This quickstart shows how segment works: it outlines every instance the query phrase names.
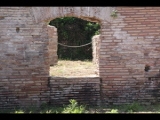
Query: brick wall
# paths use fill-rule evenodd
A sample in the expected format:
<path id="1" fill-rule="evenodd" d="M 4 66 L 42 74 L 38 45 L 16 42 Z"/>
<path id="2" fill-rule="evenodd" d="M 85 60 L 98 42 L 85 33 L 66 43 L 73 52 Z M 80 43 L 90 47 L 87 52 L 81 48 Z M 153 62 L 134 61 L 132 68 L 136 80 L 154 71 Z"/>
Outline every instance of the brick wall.
<path id="1" fill-rule="evenodd" d="M 102 79 L 102 95 L 106 97 L 104 97 L 103 102 L 107 104 L 117 104 L 130 103 L 134 101 L 138 101 L 144 104 L 149 104 L 159 102 L 159 85 L 158 78 L 154 79 L 148 79 L 149 76 L 154 77 L 159 75 L 160 63 L 160 54 L 159 50 L 160 44 L 160 35 L 159 31 L 160 21 L 159 17 L 160 17 L 160 7 L 117 7 L 118 14 L 117 18 L 113 18 L 111 23 L 105 22 L 101 23 L 101 36 L 100 59 L 99 65 L 100 71 L 100 76 Z M 144 70 L 146 65 L 150 65 L 150 70 L 147 72 Z"/>
<path id="2" fill-rule="evenodd" d="M 71 77 L 67 78 L 59 77 L 54 77 L 50 78 L 50 101 L 51 105 L 59 105 L 61 106 L 65 104 L 65 105 L 69 104 L 69 100 L 72 99 L 78 100 L 77 101 L 78 103 L 83 104 L 95 106 L 100 104 L 100 78 L 98 77 Z"/>
<path id="3" fill-rule="evenodd" d="M 0 7 L 0 50 L 1 54 L 0 55 L 0 108 L 12 108 L 20 105 L 22 106 L 31 105 L 33 104 L 39 106 L 40 102 L 47 101 L 46 95 L 48 80 L 49 69 L 48 54 L 47 45 L 48 47 L 48 42 L 47 27 L 44 23 L 35 24 L 34 19 L 31 15 L 29 7 Z"/>
<path id="4" fill-rule="evenodd" d="M 160 7 L 116 7 L 118 13 L 116 18 L 110 18 L 110 7 L 71 7 L 71 9 L 64 7 L 8 7 L 0 7 L 0 86 L 0 108 L 12 108 L 18 106 L 23 106 L 34 105 L 38 106 L 43 102 L 57 103 L 56 97 L 65 102 L 62 86 L 63 79 L 59 80 L 60 90 L 53 84 L 58 82 L 54 79 L 49 80 L 49 67 L 50 63 L 49 44 L 49 32 L 46 24 L 51 20 L 58 17 L 69 16 L 78 17 L 92 21 L 98 21 L 101 25 L 100 46 L 98 63 L 99 65 L 99 75 L 101 79 L 100 88 L 93 88 L 100 83 L 95 83 L 94 79 L 89 79 L 94 85 L 85 82 L 87 78 L 83 78 L 85 85 L 94 90 L 101 89 L 101 99 L 104 104 L 123 104 L 130 103 L 134 101 L 138 101 L 144 104 L 148 104 L 155 103 L 160 101 L 159 92 L 159 80 L 160 72 L 159 74 L 160 64 L 160 35 L 159 31 L 160 23 Z M 84 86 L 79 82 L 72 84 L 74 86 L 70 90 L 76 91 L 75 95 L 79 100 L 75 84 Z M 98 92 L 93 92 L 92 95 L 95 94 L 93 103 L 99 100 Z M 86 101 L 85 93 L 89 94 L 91 93 L 81 91 L 81 87 L 79 88 L 84 98 L 82 101 Z M 144 70 L 146 65 L 150 66 L 150 70 L 146 71 Z M 70 82 L 74 80 L 66 79 L 69 81 L 66 86 L 70 86 Z M 60 98 L 55 95 L 59 92 Z M 57 92 L 54 96 L 54 88 Z M 84 89 L 87 87 L 82 87 Z"/>

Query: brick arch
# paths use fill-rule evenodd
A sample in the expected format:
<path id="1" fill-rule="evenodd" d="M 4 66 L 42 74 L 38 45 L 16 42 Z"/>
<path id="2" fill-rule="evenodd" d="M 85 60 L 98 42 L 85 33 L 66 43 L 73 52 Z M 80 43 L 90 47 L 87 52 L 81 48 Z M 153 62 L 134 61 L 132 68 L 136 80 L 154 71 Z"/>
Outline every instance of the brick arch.
<path id="1" fill-rule="evenodd" d="M 46 29 L 44 25 L 43 31 L 44 29 L 44 33 L 45 32 L 44 27 L 45 28 L 48 32 L 49 27 L 47 27 L 48 23 L 52 20 L 57 18 L 66 17 L 75 17 L 92 22 L 96 22 L 100 23 L 101 27 L 104 27 L 100 29 L 100 32 L 102 31 L 101 29 L 104 29 L 106 26 L 109 27 L 108 24 L 109 26 L 112 20 L 113 20 L 110 15 L 111 15 L 112 7 L 31 7 L 30 10 L 30 12 L 35 23 L 36 24 L 40 23 L 47 24 L 46 27 Z M 98 45 L 101 46 L 101 43 Z M 100 34 L 103 36 L 104 32 L 103 34 Z M 99 60 L 101 59 L 99 56 Z M 50 39 L 49 37 L 48 39 Z M 101 37 L 100 38 L 101 40 Z"/>
<path id="2" fill-rule="evenodd" d="M 55 19 L 55 18 L 71 16 L 71 17 L 75 17 L 79 18 L 93 22 L 100 22 L 104 21 L 107 22 L 111 22 L 111 16 L 110 18 L 111 10 L 113 8 L 109 7 L 32 7 L 31 10 L 31 12 L 34 17 L 36 23 L 43 21 L 49 22 L 51 20 Z"/>
<path id="3" fill-rule="evenodd" d="M 78 18 L 92 22 L 99 22 L 102 27 L 106 25 L 106 24 L 110 24 L 111 20 L 112 20 L 110 14 L 111 16 L 111 12 L 112 8 L 110 7 L 31 7 L 30 10 L 30 14 L 31 14 L 33 19 L 34 19 L 35 24 L 40 24 L 38 23 L 47 24 L 46 27 L 44 24 L 43 28 L 43 32 L 46 32 L 46 34 L 49 34 L 49 30 L 50 32 L 51 28 L 53 33 L 54 29 L 49 26 L 47 26 L 50 21 L 57 18 L 66 17 L 74 17 Z M 48 39 L 52 39 L 53 37 L 52 35 L 48 35 Z M 57 56 L 56 54 L 54 57 Z M 45 31 L 47 30 L 48 32 Z M 101 29 L 100 30 L 101 32 Z M 54 46 L 55 48 L 55 45 Z"/>
<path id="4" fill-rule="evenodd" d="M 58 47 L 58 37 L 57 28 L 55 26 L 47 25 L 48 36 L 49 42 L 49 62 L 50 66 L 53 66 L 57 64 L 58 62 L 58 57 L 57 53 Z M 93 58 L 92 60 L 94 64 L 96 64 L 97 67 L 95 71 L 97 72 L 95 73 L 99 75 L 99 73 L 97 69 L 99 68 L 99 51 L 100 45 L 99 47 L 100 43 L 100 35 L 97 36 L 98 35 L 92 36 L 91 42 L 92 40 L 92 54 Z M 81 19 L 93 22 L 101 23 L 100 22 L 98 19 L 92 18 L 82 17 L 84 18 L 79 18 Z M 69 16 L 78 18 L 77 16 L 73 15 L 67 14 L 65 17 Z"/>
<path id="5" fill-rule="evenodd" d="M 110 16 L 112 8 L 110 7 L 31 7 L 30 10 L 31 15 L 34 20 L 35 24 L 44 23 L 42 24 L 47 24 L 46 26 L 44 25 L 43 28 L 43 34 L 44 32 L 48 35 L 49 45 L 50 43 L 54 43 L 58 40 L 55 41 L 54 36 L 50 35 L 49 35 L 49 30 L 50 32 L 51 28 L 53 33 L 54 29 L 48 26 L 47 26 L 50 21 L 57 18 L 64 17 L 76 17 L 85 20 L 93 22 L 99 22 L 102 27 L 106 24 L 109 24 L 111 21 L 112 20 Z M 52 63 L 50 62 L 46 62 L 49 63 L 48 66 Z M 49 42 L 52 41 L 53 41 L 53 38 L 55 42 Z M 54 56 L 54 57 L 56 56 L 57 57 L 56 53 Z M 52 47 L 54 46 L 55 48 L 55 45 L 52 45 Z M 97 63 L 98 67 L 100 66 Z M 51 58 L 50 54 L 49 57 L 50 58 Z M 48 69 L 50 68 L 48 67 L 47 67 Z M 99 56 L 99 58 L 98 61 L 100 58 Z M 49 60 L 44 60 L 47 61 Z M 48 32 L 46 32 L 47 30 Z M 49 46 L 51 46 L 50 44 Z M 100 47 L 100 44 L 99 45 Z"/>

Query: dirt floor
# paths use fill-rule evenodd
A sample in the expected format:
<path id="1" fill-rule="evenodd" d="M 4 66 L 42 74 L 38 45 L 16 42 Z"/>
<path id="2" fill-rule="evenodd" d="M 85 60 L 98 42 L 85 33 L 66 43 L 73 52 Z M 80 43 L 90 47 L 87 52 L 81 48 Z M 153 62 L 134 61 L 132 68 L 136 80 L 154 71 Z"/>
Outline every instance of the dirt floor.
<path id="1" fill-rule="evenodd" d="M 77 61 L 63 60 L 59 60 L 57 64 L 58 65 L 52 66 L 50 68 L 50 76 L 63 77 L 61 76 L 66 77 L 85 77 L 94 76 L 98 76 L 96 66 L 92 61 Z"/>

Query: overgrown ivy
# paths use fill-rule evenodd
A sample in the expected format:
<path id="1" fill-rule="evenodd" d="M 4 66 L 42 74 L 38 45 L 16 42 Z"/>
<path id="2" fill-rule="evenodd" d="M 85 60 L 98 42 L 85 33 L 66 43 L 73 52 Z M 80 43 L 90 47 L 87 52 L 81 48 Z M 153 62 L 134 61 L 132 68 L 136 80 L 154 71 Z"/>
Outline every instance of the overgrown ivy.
<path id="1" fill-rule="evenodd" d="M 98 23 L 86 21 L 82 19 L 74 17 L 65 17 L 61 18 L 57 18 L 51 21 L 50 21 L 49 25 L 55 26 L 57 28 L 58 36 L 58 42 L 64 44 L 73 46 L 77 46 L 85 44 L 91 42 L 91 39 L 93 35 L 99 34 L 100 25 Z M 62 59 L 79 60 L 83 60 L 87 59 L 91 60 L 92 58 L 92 45 L 84 46 L 86 47 L 76 48 L 70 48 L 58 45 L 58 53 L 57 53 L 59 58 Z"/>

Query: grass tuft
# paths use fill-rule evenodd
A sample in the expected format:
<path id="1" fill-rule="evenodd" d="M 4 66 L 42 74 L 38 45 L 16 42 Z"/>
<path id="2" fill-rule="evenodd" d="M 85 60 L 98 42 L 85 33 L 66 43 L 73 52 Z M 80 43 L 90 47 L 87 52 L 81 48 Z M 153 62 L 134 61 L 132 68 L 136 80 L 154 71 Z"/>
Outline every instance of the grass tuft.
<path id="1" fill-rule="evenodd" d="M 1 110 L 0 113 L 12 113 L 16 114 L 31 113 L 52 114 L 51 113 L 57 114 L 61 113 L 62 114 L 73 114 L 92 113 L 96 114 L 103 113 L 111 114 L 111 113 L 115 114 L 120 113 L 131 113 L 129 114 L 138 113 L 160 113 L 160 106 L 159 104 L 151 105 L 143 106 L 145 105 L 140 105 L 139 103 L 135 102 L 131 104 L 125 105 L 120 105 L 104 106 L 106 105 L 94 107 L 91 106 L 79 105 L 77 101 L 73 99 L 69 100 L 70 103 L 68 105 L 64 105 L 64 107 L 54 107 L 47 104 L 46 103 L 42 104 L 40 108 L 31 107 L 27 108 L 18 108 L 14 110 Z"/>

